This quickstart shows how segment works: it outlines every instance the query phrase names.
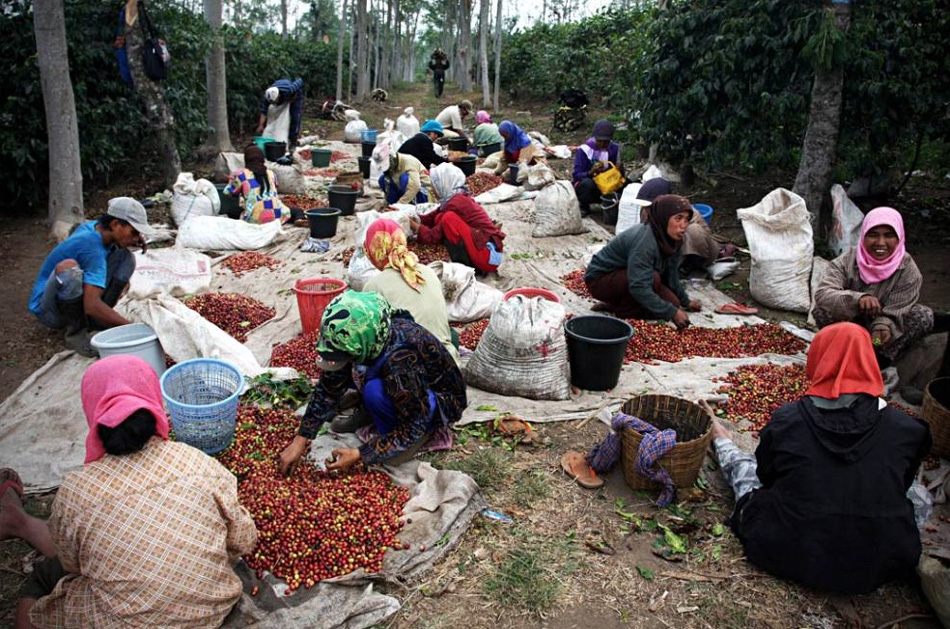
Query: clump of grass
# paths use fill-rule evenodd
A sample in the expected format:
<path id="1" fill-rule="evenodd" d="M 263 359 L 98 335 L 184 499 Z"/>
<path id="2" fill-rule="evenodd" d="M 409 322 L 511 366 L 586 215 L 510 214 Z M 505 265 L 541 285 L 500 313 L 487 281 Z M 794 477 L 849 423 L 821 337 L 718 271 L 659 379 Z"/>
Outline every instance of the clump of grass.
<path id="1" fill-rule="evenodd" d="M 477 450 L 469 456 L 445 463 L 445 468 L 462 472 L 472 477 L 481 489 L 486 490 L 498 488 L 511 477 L 510 456 L 497 448 L 485 448 Z"/>
<path id="2" fill-rule="evenodd" d="M 556 602 L 561 592 L 561 583 L 554 577 L 555 563 L 543 546 L 526 539 L 511 549 L 484 582 L 484 590 L 487 595 L 507 607 L 538 613 L 552 607 Z"/>
<path id="3" fill-rule="evenodd" d="M 551 494 L 551 488 L 546 474 L 539 470 L 526 470 L 517 479 L 512 492 L 513 498 L 517 505 L 524 508 L 530 508 L 533 504 L 550 496 Z"/>

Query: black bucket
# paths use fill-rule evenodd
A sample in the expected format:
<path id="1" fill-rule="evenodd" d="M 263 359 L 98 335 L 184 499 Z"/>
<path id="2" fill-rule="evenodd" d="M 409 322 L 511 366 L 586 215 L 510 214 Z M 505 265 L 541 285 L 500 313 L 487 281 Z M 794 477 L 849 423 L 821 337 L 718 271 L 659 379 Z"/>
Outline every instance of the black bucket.
<path id="1" fill-rule="evenodd" d="M 611 390 L 617 385 L 628 341 L 634 333 L 633 329 L 627 322 L 617 318 L 599 315 L 576 316 L 565 323 L 565 327 L 571 372 L 571 383 L 581 389 L 596 391 Z"/>
<path id="2" fill-rule="evenodd" d="M 616 225 L 618 221 L 619 199 L 616 194 L 601 197 L 601 204 L 603 211 L 603 220 L 606 225 Z"/>
<path id="3" fill-rule="evenodd" d="M 313 238 L 323 239 L 330 238 L 336 235 L 338 220 L 341 213 L 340 209 L 329 207 L 322 207 L 320 208 L 315 208 L 306 212 L 310 230 L 310 236 Z"/>
<path id="4" fill-rule="evenodd" d="M 269 161 L 275 161 L 286 155 L 286 143 L 282 142 L 268 142 L 264 144 L 265 158 Z"/>
<path id="5" fill-rule="evenodd" d="M 461 151 L 463 152 L 468 150 L 468 139 L 465 137 L 460 137 L 456 138 L 448 138 L 448 146 L 449 150 L 454 151 Z"/>
<path id="6" fill-rule="evenodd" d="M 479 147 L 479 154 L 482 158 L 498 152 L 502 150 L 502 143 L 494 143 Z"/>
<path id="7" fill-rule="evenodd" d="M 456 164 L 461 171 L 468 177 L 475 173 L 477 157 L 470 155 L 462 157 Z"/>
<path id="8" fill-rule="evenodd" d="M 361 143 L 362 157 L 371 157 L 376 147 L 376 141 L 362 141 Z"/>
<path id="9" fill-rule="evenodd" d="M 508 169 L 509 176 L 508 183 L 512 185 L 520 185 L 517 181 L 518 176 L 519 172 L 519 165 L 509 165 L 509 171 Z"/>
<path id="10" fill-rule="evenodd" d="M 224 194 L 224 190 L 228 184 L 215 184 L 220 201 L 220 207 L 219 214 L 227 215 L 229 218 L 238 219 L 241 217 L 242 211 L 240 200 L 237 196 L 229 196 Z"/>
<path id="11" fill-rule="evenodd" d="M 340 210 L 343 216 L 349 216 L 354 214 L 356 201 L 359 191 L 343 185 L 331 185 L 328 191 L 328 200 L 330 207 L 337 208 Z"/>
<path id="12" fill-rule="evenodd" d="M 368 179 L 370 176 L 371 157 L 360 156 L 358 159 L 359 165 L 359 169 L 361 174 L 364 179 Z"/>

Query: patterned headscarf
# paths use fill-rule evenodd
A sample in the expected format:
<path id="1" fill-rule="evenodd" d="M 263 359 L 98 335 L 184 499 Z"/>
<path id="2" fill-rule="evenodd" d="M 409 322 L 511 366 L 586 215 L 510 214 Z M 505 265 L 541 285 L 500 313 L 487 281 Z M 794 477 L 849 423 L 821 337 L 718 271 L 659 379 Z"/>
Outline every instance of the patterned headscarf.
<path id="1" fill-rule="evenodd" d="M 872 210 L 866 215 L 862 224 L 860 241 L 857 246 L 856 259 L 860 277 L 867 284 L 872 284 L 884 281 L 896 272 L 903 261 L 906 254 L 904 227 L 902 216 L 897 210 L 889 207 L 879 207 Z M 870 230 L 883 225 L 891 227 L 898 236 L 898 243 L 891 255 L 886 260 L 877 260 L 867 250 L 864 243 L 865 237 Z"/>
<path id="2" fill-rule="evenodd" d="M 323 314 L 319 339 L 316 349 L 318 353 L 343 352 L 358 364 L 367 364 L 379 356 L 389 340 L 391 328 L 391 308 L 387 301 L 378 293 L 347 290 L 330 302 Z"/>
<path id="3" fill-rule="evenodd" d="M 388 219 L 380 218 L 373 222 L 368 228 L 363 246 L 370 260 L 377 269 L 381 270 L 392 268 L 397 270 L 408 285 L 418 292 L 425 281 L 417 267 L 418 257 L 407 248 L 407 239 L 405 233 L 398 223 Z"/>

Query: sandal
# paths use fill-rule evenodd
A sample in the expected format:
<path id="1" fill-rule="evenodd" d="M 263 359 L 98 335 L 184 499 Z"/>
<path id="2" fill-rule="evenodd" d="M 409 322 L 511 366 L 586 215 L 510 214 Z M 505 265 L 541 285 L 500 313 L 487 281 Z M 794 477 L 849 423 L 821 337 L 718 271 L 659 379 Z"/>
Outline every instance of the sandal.
<path id="1" fill-rule="evenodd" d="M 494 420 L 492 426 L 492 430 L 504 436 L 522 436 L 520 442 L 529 445 L 534 444 L 538 438 L 538 434 L 527 421 L 514 415 L 502 415 Z"/>
<path id="2" fill-rule="evenodd" d="M 744 315 L 753 315 L 758 313 L 757 308 L 749 307 L 739 303 L 734 302 L 721 305 L 716 308 L 714 312 L 721 314 Z"/>
<path id="3" fill-rule="evenodd" d="M 7 478 L 0 486 L 0 497 L 2 497 L 8 489 L 13 489 L 22 499 L 23 493 L 22 481 L 16 471 L 11 468 L 2 468 L 0 471 L 0 478 Z"/>
<path id="4" fill-rule="evenodd" d="M 580 486 L 587 489 L 596 489 L 601 487 L 604 483 L 603 479 L 599 478 L 596 473 L 587 462 L 584 454 L 576 451 L 569 451 L 562 456 L 560 461 L 562 469 Z"/>

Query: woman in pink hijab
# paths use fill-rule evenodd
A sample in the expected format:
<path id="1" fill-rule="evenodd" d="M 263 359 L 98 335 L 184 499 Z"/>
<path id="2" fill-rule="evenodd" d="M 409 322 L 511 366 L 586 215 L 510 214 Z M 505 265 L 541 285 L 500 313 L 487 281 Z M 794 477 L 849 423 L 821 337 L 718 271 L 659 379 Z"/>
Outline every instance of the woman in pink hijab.
<path id="1" fill-rule="evenodd" d="M 871 211 L 864 217 L 859 244 L 832 261 L 822 276 L 814 297 L 814 317 L 820 328 L 841 321 L 852 321 L 865 327 L 871 335 L 880 368 L 885 369 L 903 351 L 933 330 L 934 316 L 932 309 L 919 303 L 922 275 L 910 254 L 906 252 L 903 220 L 899 211 L 889 207 L 880 207 Z"/>
<path id="2" fill-rule="evenodd" d="M 238 503 L 236 478 L 214 459 L 187 445 L 168 441 L 169 425 L 163 406 L 158 376 L 146 362 L 137 356 L 117 355 L 97 361 L 85 372 L 82 382 L 82 406 L 89 426 L 84 467 L 66 475 L 56 496 L 48 523 L 26 515 L 18 497 L 23 489 L 14 471 L 0 471 L 0 538 L 19 537 L 32 544 L 45 556 L 22 587 L 16 614 L 15 627 L 112 627 L 137 625 L 162 626 L 219 626 L 241 595 L 242 585 L 230 564 L 255 546 L 258 534 L 249 513 Z"/>

